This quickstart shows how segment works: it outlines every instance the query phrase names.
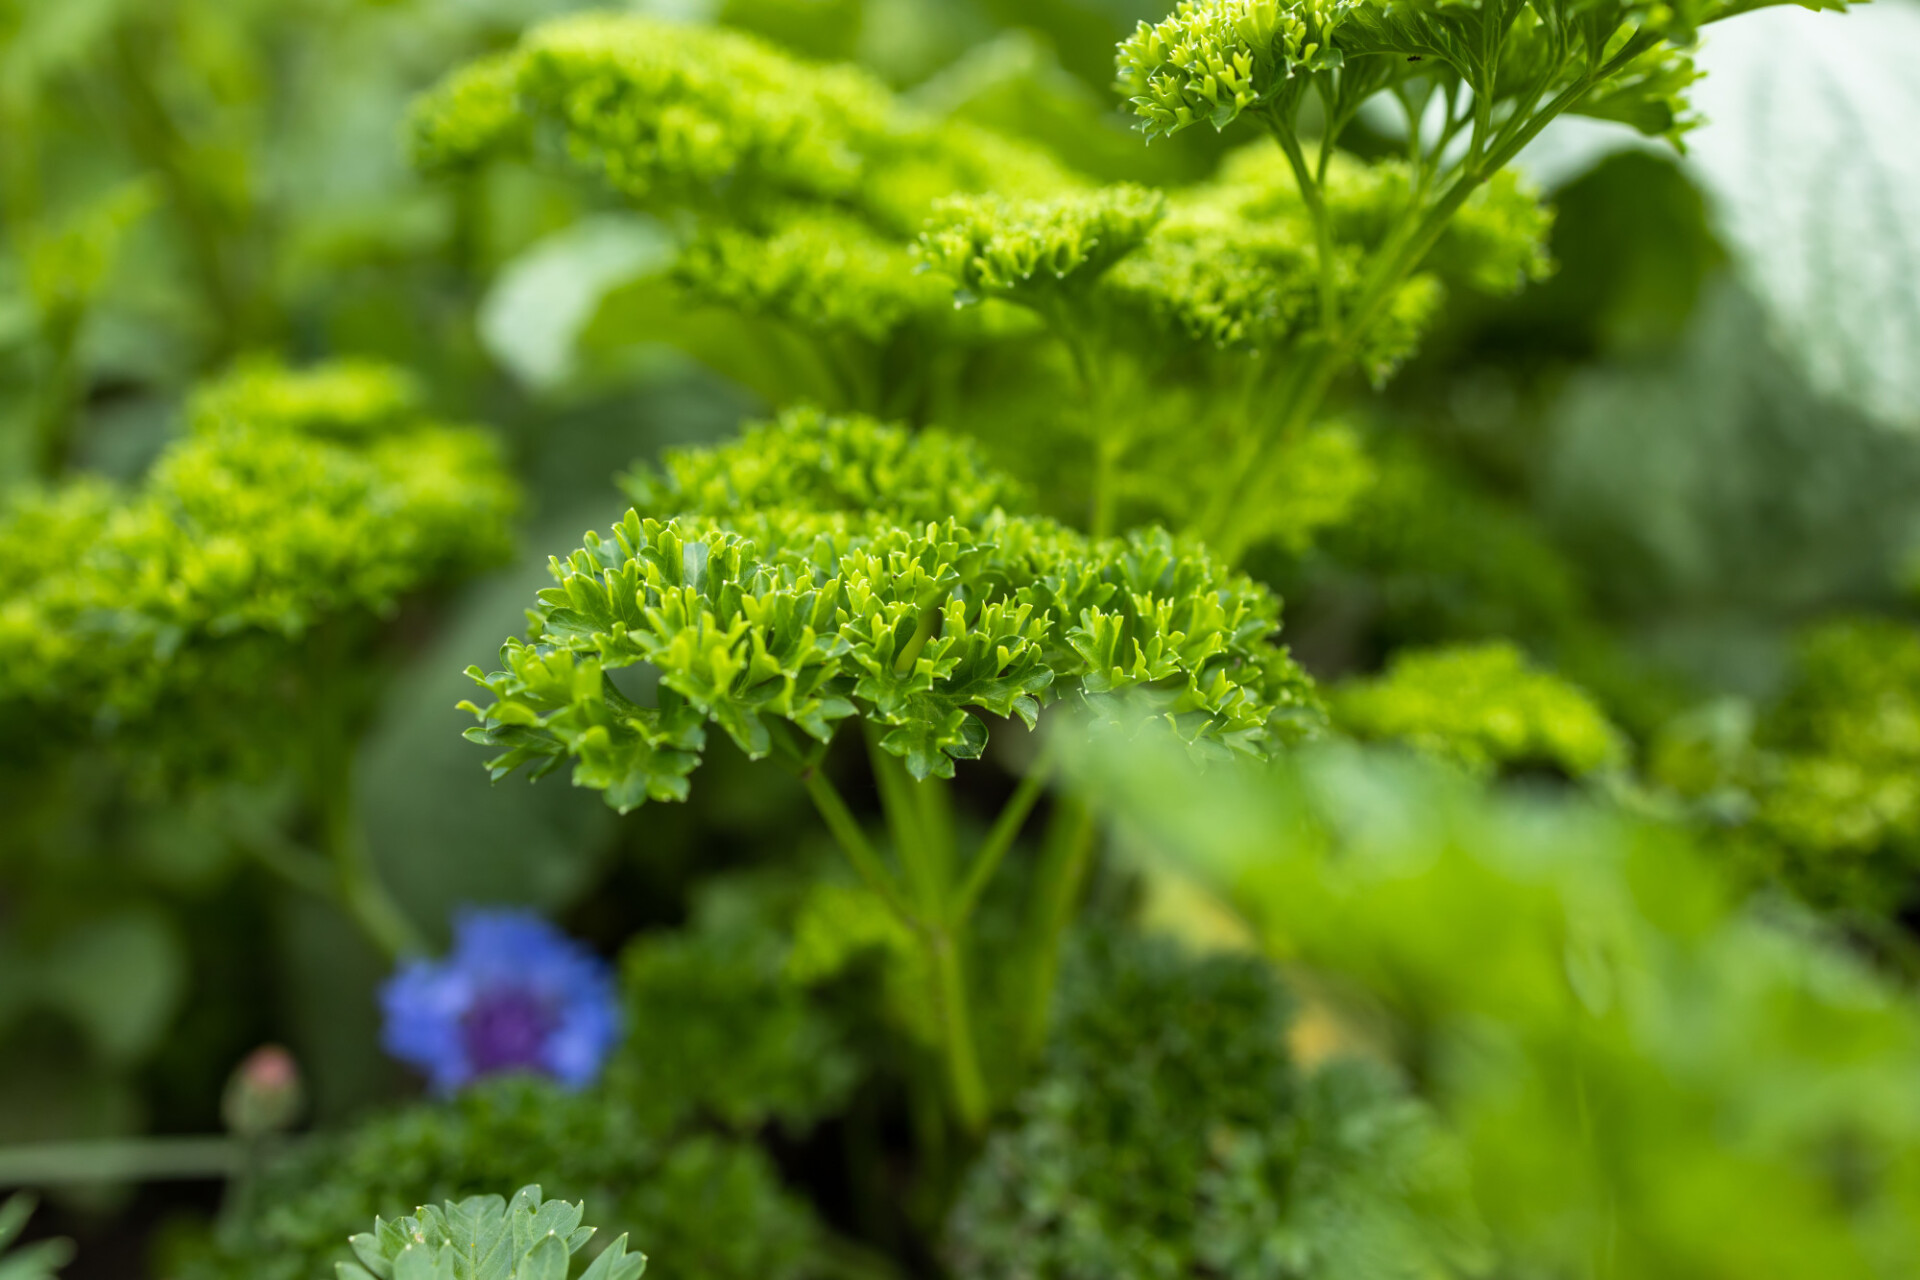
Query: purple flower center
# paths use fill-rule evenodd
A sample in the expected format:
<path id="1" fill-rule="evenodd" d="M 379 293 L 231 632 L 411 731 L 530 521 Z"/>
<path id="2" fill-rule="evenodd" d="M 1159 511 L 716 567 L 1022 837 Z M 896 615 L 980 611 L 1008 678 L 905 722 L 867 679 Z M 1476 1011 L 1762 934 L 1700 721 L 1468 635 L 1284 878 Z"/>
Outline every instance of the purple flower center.
<path id="1" fill-rule="evenodd" d="M 519 1069 L 545 1070 L 544 1051 L 547 1039 L 559 1024 L 558 1014 L 549 1002 L 522 988 L 505 988 L 482 993 L 464 1016 L 460 1027 L 467 1058 L 476 1076 Z"/>

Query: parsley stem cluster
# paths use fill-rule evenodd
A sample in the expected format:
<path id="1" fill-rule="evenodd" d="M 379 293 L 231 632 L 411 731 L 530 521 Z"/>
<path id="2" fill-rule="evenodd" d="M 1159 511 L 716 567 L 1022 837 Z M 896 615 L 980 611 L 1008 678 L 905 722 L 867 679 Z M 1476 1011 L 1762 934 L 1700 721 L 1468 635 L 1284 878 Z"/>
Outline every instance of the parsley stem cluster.
<path id="1" fill-rule="evenodd" d="M 1420 175 L 1408 203 L 1367 268 L 1360 293 L 1344 316 L 1338 309 L 1333 290 L 1334 262 L 1322 192 L 1327 161 L 1344 121 L 1329 96 L 1319 167 L 1309 169 L 1293 117 L 1271 108 L 1260 113 L 1292 171 L 1314 227 L 1322 316 L 1320 331 L 1300 345 L 1295 368 L 1279 388 L 1271 432 L 1244 435 L 1241 452 L 1194 531 L 1231 561 L 1242 557 L 1257 527 L 1250 514 L 1255 496 L 1270 489 L 1284 458 L 1275 447 L 1319 415 L 1333 386 L 1352 368 L 1361 346 L 1397 292 L 1426 259 L 1465 203 L 1547 126 L 1661 41 L 1660 34 L 1642 29 L 1629 35 L 1615 52 L 1572 72 L 1577 53 L 1538 76 L 1498 126 L 1494 123 L 1492 94 L 1467 88 L 1463 111 L 1457 83 L 1447 98 L 1447 113 L 1432 144 L 1423 146 L 1419 113 L 1405 96 L 1410 151 Z M 1465 155 L 1449 167 L 1444 159 L 1449 145 L 1468 126 L 1471 130 Z M 1570 74 L 1572 79 L 1544 106 L 1537 105 L 1547 86 Z M 1423 193 L 1437 180 L 1446 189 L 1428 204 Z M 1488 55 L 1488 64 L 1497 69 L 1500 53 L 1497 44 Z"/>

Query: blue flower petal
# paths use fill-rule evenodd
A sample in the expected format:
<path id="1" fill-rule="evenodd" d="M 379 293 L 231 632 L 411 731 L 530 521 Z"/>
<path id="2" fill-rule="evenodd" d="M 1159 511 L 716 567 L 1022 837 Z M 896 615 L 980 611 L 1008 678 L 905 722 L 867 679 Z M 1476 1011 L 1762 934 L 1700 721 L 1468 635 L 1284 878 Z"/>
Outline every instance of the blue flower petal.
<path id="1" fill-rule="evenodd" d="M 617 988 L 607 963 L 533 914 L 511 910 L 465 910 L 455 916 L 453 948 L 439 961 L 413 960 L 401 966 L 382 988 L 383 1047 L 393 1056 L 423 1072 L 435 1092 L 452 1093 L 504 1059 L 524 1060 L 528 1025 L 543 1039 L 532 1057 L 548 1075 L 574 1088 L 595 1079 L 622 1034 Z M 513 1021 L 520 1041 L 488 1044 L 490 1013 L 505 1002 L 535 1015 Z M 516 1052 L 500 1052 L 509 1043 Z"/>

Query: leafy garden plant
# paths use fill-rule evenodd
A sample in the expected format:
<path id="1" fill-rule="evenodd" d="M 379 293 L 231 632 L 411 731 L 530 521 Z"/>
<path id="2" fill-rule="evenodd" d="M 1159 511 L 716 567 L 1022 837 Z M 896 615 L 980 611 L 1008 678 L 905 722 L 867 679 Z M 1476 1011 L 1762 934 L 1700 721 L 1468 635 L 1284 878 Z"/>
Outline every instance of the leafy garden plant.
<path id="1" fill-rule="evenodd" d="M 354 1236 L 350 1242 L 358 1262 L 338 1264 L 338 1280 L 462 1280 L 566 1280 L 572 1271 L 571 1258 L 592 1238 L 595 1228 L 582 1226 L 583 1206 L 543 1198 L 539 1186 L 526 1186 L 507 1201 L 496 1195 L 420 1207 L 414 1215 L 389 1221 L 376 1217 L 372 1231 Z M 627 1254 L 625 1235 L 608 1244 L 580 1274 L 582 1280 L 637 1280 L 647 1267 L 644 1254 Z"/>
<path id="2" fill-rule="evenodd" d="M 494 696 L 471 737 L 504 750 L 491 764 L 497 774 L 530 764 L 537 776 L 571 761 L 575 782 L 602 790 L 617 809 L 685 797 L 712 725 L 750 758 L 775 757 L 797 774 L 864 886 L 923 949 L 956 1111 L 969 1131 L 984 1125 L 993 1104 L 970 1009 L 968 923 L 1049 777 L 1039 757 L 973 849 L 960 847 L 944 782 L 988 749 L 989 720 L 1035 728 L 1045 707 L 1062 705 L 1097 717 L 1160 722 L 1201 756 L 1262 758 L 1312 727 L 1313 703 L 1307 679 L 1273 640 L 1279 617 L 1272 595 L 1159 530 L 1096 540 L 1046 518 L 1008 513 L 1018 486 L 984 467 L 963 440 L 799 411 L 710 453 L 669 455 L 662 471 L 632 481 L 646 508 L 553 567 L 557 585 L 542 594 L 528 640 L 508 642 L 500 673 L 469 673 Z M 1037 1050 L 1061 943 L 1094 850 L 1091 816 L 1079 809 L 1050 831 L 1026 951 L 1032 1017 L 1013 1053 Z M 844 725 L 862 740 L 887 818 L 890 849 L 873 845 L 830 775 L 827 753 Z M 623 691 L 613 673 L 640 665 L 653 680 L 652 706 Z"/>
<path id="3" fill-rule="evenodd" d="M 277 194 L 215 184 L 192 120 L 137 59 L 142 30 L 194 48 L 218 94 L 245 96 L 248 39 L 271 15 L 102 16 L 65 37 L 0 0 L 0 118 L 26 142 L 5 178 L 20 359 L 38 374 L 0 515 L 0 694 L 11 823 L 0 851 L 0 1027 L 67 1049 L 71 1023 L 128 1076 L 170 1025 L 123 1016 L 124 977 L 240 964 L 153 903 L 198 922 L 259 888 L 165 860 L 119 884 L 101 869 L 200 841 L 335 914 L 246 897 L 257 932 L 335 964 L 344 920 L 387 966 L 377 996 L 287 1026 L 317 1072 L 318 1134 L 285 1137 L 303 1089 L 286 1050 L 264 1049 L 280 1104 L 215 1141 L 0 1152 L 0 1181 L 96 1183 L 148 1168 L 232 1177 L 218 1221 L 168 1237 L 163 1270 L 184 1280 L 638 1280 L 644 1242 L 671 1275 L 785 1280 L 1777 1275 L 1907 1275 L 1913 1258 L 1915 871 L 1920 840 L 1920 630 L 1897 613 L 1812 628 L 1766 693 L 1695 706 L 1655 655 L 1685 644 L 1618 624 L 1620 581 L 1578 563 L 1543 510 L 1492 492 L 1533 483 L 1528 394 L 1447 381 L 1486 321 L 1544 303 L 1565 240 L 1522 155 L 1563 117 L 1682 150 L 1704 29 L 1767 5 L 1723 0 L 1188 0 L 1087 53 L 1092 7 L 1044 5 L 1067 64 L 1112 80 L 1104 104 L 1039 46 L 1007 33 L 930 79 L 876 2 L 725 0 L 704 17 L 501 4 L 502 26 L 394 61 L 418 95 L 404 129 L 418 210 L 306 226 L 274 270 Z M 436 915 L 388 889 L 368 842 L 367 737 L 458 667 L 498 643 L 498 661 L 467 668 L 465 747 L 448 724 L 405 742 L 410 765 L 457 751 L 460 774 L 570 781 L 422 805 L 421 841 L 483 804 L 507 833 L 436 864 Z M 117 322 L 116 268 L 161 218 L 194 275 L 205 375 L 140 460 L 85 470 L 116 384 L 89 372 Z M 337 345 L 411 351 L 420 373 L 371 357 L 289 365 L 254 348 L 330 348 L 347 321 L 291 282 L 357 236 L 406 269 L 404 335 Z M 131 121 L 143 176 L 56 218 L 40 197 L 65 76 Z M 921 40 L 942 21 L 1000 25 L 1000 6 L 894 4 Z M 509 565 L 526 515 L 550 584 L 474 580 Z M 65 1253 L 43 1243 L 0 1259 L 0 1277 L 48 1275 Z M 405 1102 L 358 1050 L 377 1043 L 428 1095 Z M 485 405 L 506 433 L 441 420 L 439 403 Z M 585 500 L 553 476 L 578 462 L 597 486 Z M 583 1227 L 583 1196 L 629 1235 Z M 25 1201 L 6 1202 L 0 1246 L 21 1231 Z"/>
<path id="4" fill-rule="evenodd" d="M 800 408 L 707 454 L 678 454 L 631 481 L 636 509 L 555 566 L 525 641 L 510 641 L 475 713 L 496 775 L 527 765 L 536 777 L 562 765 L 620 809 L 685 797 L 712 725 L 750 758 L 774 757 L 797 775 L 865 886 L 923 951 L 953 1107 L 964 1131 L 977 1132 L 1040 1044 L 1060 946 L 1096 843 L 1090 814 L 1050 824 L 1024 956 L 1034 1010 L 995 1070 L 982 1065 L 967 934 L 971 915 L 1049 778 L 1049 753 L 1029 750 L 1019 785 L 969 857 L 962 855 L 943 784 L 988 747 L 991 721 L 1037 723 L 1044 707 L 1171 730 L 1199 756 L 1263 758 L 1318 729 L 1317 697 L 1277 641 L 1278 602 L 1228 567 L 1260 539 L 1311 540 L 1311 524 L 1341 516 L 1367 464 L 1318 420 L 1329 390 L 1354 367 L 1383 379 L 1431 324 L 1447 277 L 1498 290 L 1544 274 L 1546 213 L 1505 166 L 1550 120 L 1575 110 L 1676 138 L 1686 127 L 1687 43 L 1723 11 L 1512 5 L 1186 3 L 1120 44 L 1117 79 L 1150 139 L 1248 118 L 1272 133 L 1279 155 L 1242 154 L 1195 194 L 1091 184 L 1023 142 L 922 118 L 858 72 L 799 63 L 748 37 L 634 18 L 566 18 L 443 83 L 416 112 L 416 154 L 429 171 L 460 171 L 502 157 L 543 159 L 585 172 L 686 227 L 669 294 L 798 333 L 820 372 L 804 390 L 849 407 L 969 418 L 959 369 L 1038 330 L 1065 357 L 1086 506 L 1045 518 L 959 437 Z M 1533 750 L 1501 698 L 1564 700 L 1531 713 L 1586 740 L 1543 747 L 1581 774 L 1619 756 L 1606 727 L 1573 691 L 1522 692 L 1518 663 L 1461 693 L 1515 758 Z M 888 848 L 875 847 L 833 781 L 828 752 L 842 725 L 858 727 L 887 819 Z M 1342 135 L 1370 101 L 1399 108 L 1406 138 L 1402 153 L 1367 163 L 1339 154 Z M 1133 521 L 1170 517 L 1183 536 Z"/>

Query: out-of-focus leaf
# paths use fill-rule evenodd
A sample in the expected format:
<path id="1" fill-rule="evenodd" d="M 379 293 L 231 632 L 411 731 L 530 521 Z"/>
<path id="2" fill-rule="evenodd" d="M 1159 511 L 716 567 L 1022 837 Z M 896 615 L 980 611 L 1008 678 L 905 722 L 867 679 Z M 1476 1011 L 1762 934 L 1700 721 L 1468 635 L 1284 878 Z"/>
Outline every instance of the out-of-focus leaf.
<path id="1" fill-rule="evenodd" d="M 907 95 L 915 103 L 938 115 L 951 116 L 1044 145 L 1079 170 L 1107 181 L 1157 181 L 1174 183 L 1199 177 L 1214 154 L 1208 149 L 1142 147 L 1138 135 L 1114 108 L 1110 98 L 1062 67 L 1056 50 L 1042 37 L 1029 30 L 1015 28 L 975 47 Z"/>
<path id="2" fill-rule="evenodd" d="M 0 97 L 10 97 L 33 90 L 37 82 L 84 58 L 107 32 L 126 4 L 124 0 L 5 0 L 0 5 Z"/>
<path id="3" fill-rule="evenodd" d="M 1920 512 L 1908 498 L 1920 484 L 1920 456 L 1908 438 L 1889 435 L 1809 390 L 1769 340 L 1765 316 L 1750 296 L 1723 278 L 1708 289 L 1700 314 L 1681 347 L 1584 371 L 1571 381 L 1555 415 L 1545 476 L 1548 521 L 1613 603 L 1671 627 L 1686 616 L 1801 612 L 1886 593 L 1900 557 L 1920 530 Z M 1724 648 L 1710 667 L 1721 678 L 1727 674 Z"/>
<path id="4" fill-rule="evenodd" d="M 611 290 L 665 268 L 675 255 L 671 238 L 656 220 L 643 215 L 609 213 L 583 219 L 532 246 L 503 270 L 481 305 L 478 320 L 480 336 L 488 351 L 522 383 L 536 390 L 549 390 L 565 382 L 577 370 L 576 342 Z"/>
<path id="5" fill-rule="evenodd" d="M 110 1058 L 132 1059 L 147 1051 L 167 1028 L 185 990 L 185 962 L 180 942 L 167 919 L 157 911 L 136 908 L 98 920 L 68 936 L 45 957 L 42 984 L 45 995 L 82 1026 L 102 1053 Z"/>
<path id="6" fill-rule="evenodd" d="M 1920 1138 L 1920 1017 L 1910 997 L 1812 929 L 1743 907 L 1718 864 L 1724 848 L 1603 808 L 1527 792 L 1491 792 L 1403 760 L 1323 745 L 1255 770 L 1216 769 L 1168 783 L 1169 759 L 1113 750 L 1090 771 L 1091 786 L 1142 842 L 1232 897 L 1271 950 L 1341 979 L 1397 1016 L 1426 1066 L 1431 1095 L 1468 1158 L 1475 1200 L 1511 1276 L 1582 1275 L 1684 1280 L 1710 1275 L 1908 1277 L 1920 1252 L 1920 1185 L 1910 1176 Z"/>
<path id="7" fill-rule="evenodd" d="M 1521 153 L 1514 164 L 1544 190 L 1553 191 L 1583 177 L 1609 157 L 1626 150 L 1671 155 L 1673 148 L 1656 139 L 1649 138 L 1611 122 L 1580 116 L 1563 116 L 1550 123 Z"/>
<path id="8" fill-rule="evenodd" d="M 1722 232 L 1787 352 L 1801 361 L 1815 386 L 1890 425 L 1920 432 L 1920 143 L 1920 7 L 1898 2 L 1871 5 L 1840 19 L 1788 7 L 1751 15 L 1712 32 L 1699 60 L 1707 72 L 1696 99 L 1713 123 L 1692 136 L 1692 168 L 1711 194 Z"/>

